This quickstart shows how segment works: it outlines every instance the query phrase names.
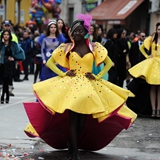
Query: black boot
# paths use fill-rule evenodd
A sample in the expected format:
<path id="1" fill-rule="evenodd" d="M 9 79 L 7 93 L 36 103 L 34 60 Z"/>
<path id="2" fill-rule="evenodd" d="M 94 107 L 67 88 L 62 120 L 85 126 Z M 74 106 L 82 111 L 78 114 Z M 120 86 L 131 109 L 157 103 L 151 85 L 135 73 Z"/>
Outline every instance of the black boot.
<path id="1" fill-rule="evenodd" d="M 69 142 L 67 143 L 68 149 L 68 155 L 67 156 L 68 160 L 72 160 L 73 156 L 73 150 L 71 142 Z"/>
<path id="2" fill-rule="evenodd" d="M 6 103 L 9 103 L 9 90 L 6 95 Z"/>
<path id="3" fill-rule="evenodd" d="M 4 104 L 4 94 L 2 94 L 1 99 L 1 104 Z"/>
<path id="4" fill-rule="evenodd" d="M 71 160 L 81 160 L 81 158 L 79 154 L 77 154 L 73 153 L 73 159 Z"/>

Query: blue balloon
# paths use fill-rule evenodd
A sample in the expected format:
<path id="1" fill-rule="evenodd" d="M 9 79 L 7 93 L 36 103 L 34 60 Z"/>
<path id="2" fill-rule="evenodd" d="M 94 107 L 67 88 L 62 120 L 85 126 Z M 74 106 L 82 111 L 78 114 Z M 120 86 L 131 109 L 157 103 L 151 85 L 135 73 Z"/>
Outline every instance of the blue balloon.
<path id="1" fill-rule="evenodd" d="M 35 14 L 35 17 L 38 18 L 38 17 L 41 18 L 45 16 L 45 13 L 41 10 L 37 10 Z"/>
<path id="2" fill-rule="evenodd" d="M 61 0 L 55 0 L 56 3 L 61 4 Z"/>
<path id="3" fill-rule="evenodd" d="M 50 1 L 48 0 L 44 0 L 45 3 L 48 3 Z"/>

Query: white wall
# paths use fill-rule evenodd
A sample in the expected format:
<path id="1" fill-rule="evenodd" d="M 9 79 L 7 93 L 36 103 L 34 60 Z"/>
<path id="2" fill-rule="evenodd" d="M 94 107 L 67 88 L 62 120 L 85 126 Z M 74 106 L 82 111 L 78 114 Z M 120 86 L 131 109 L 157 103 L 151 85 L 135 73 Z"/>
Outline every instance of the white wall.
<path id="1" fill-rule="evenodd" d="M 151 4 L 150 13 L 150 26 L 149 30 L 150 34 L 151 34 L 156 31 L 156 23 L 159 22 L 160 22 L 160 0 L 150 0 Z M 157 10 L 157 14 L 156 12 Z"/>
<path id="2" fill-rule="evenodd" d="M 156 23 L 160 22 L 160 14 L 158 14 L 152 13 L 150 19 L 151 19 L 150 22 L 150 31 L 149 29 L 150 34 L 151 34 L 156 31 Z"/>
<path id="3" fill-rule="evenodd" d="M 63 0 L 61 5 L 60 6 L 62 10 L 60 16 L 67 24 L 68 22 L 69 16 L 68 18 L 69 14 L 68 12 L 70 7 L 73 7 L 74 9 L 74 20 L 76 19 L 76 15 L 79 13 L 82 13 L 82 5 L 80 0 Z"/>

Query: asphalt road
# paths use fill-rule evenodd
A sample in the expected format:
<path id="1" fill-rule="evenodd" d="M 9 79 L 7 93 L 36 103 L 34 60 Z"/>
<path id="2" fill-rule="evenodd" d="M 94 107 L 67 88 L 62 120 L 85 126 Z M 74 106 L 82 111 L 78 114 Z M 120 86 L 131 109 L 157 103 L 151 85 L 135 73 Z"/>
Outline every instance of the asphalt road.
<path id="1" fill-rule="evenodd" d="M 41 139 L 35 138 L 33 139 L 28 137 L 23 131 L 24 127 L 28 124 L 28 120 L 23 106 L 23 102 L 28 101 L 35 101 L 32 91 L 33 75 L 29 75 L 29 81 L 18 82 L 14 82 L 14 92 L 15 96 L 10 98 L 10 104 L 0 104 L 0 159 L 27 160 L 37 160 L 41 159 L 50 160 L 66 160 L 67 150 L 56 150 L 52 148 L 45 143 Z M 89 160 L 93 159 L 97 160 L 101 159 L 102 160 L 160 160 L 160 119 L 141 118 L 137 118 L 134 124 L 127 130 L 123 130 L 109 145 L 104 148 L 100 150 L 95 152 L 81 151 L 82 160 Z"/>

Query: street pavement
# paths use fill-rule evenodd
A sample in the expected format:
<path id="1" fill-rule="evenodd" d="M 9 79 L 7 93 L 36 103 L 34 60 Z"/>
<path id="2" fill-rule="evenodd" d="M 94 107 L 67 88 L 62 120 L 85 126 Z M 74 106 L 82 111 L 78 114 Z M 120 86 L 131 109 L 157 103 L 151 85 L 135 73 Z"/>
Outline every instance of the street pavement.
<path id="1" fill-rule="evenodd" d="M 14 88 L 13 92 L 15 95 L 14 97 L 10 97 L 10 104 L 0 104 L 0 160 L 6 159 L 21 160 L 37 160 L 41 159 L 48 160 L 67 160 L 66 156 L 68 151 L 64 150 L 55 150 L 49 146 L 39 138 L 29 138 L 23 131 L 25 127 L 28 123 L 28 119 L 23 106 L 23 102 L 36 101 L 32 91 L 33 75 L 29 75 L 29 81 L 18 82 L 14 82 Z M 160 160 L 160 119 L 142 118 L 137 118 L 134 124 L 127 130 L 123 130 L 109 145 L 104 148 L 100 150 L 95 152 L 83 151 L 79 152 L 81 153 L 82 160 L 89 160 L 93 159 L 98 160 Z M 21 79 L 23 76 L 21 74 Z"/>

